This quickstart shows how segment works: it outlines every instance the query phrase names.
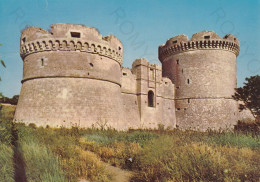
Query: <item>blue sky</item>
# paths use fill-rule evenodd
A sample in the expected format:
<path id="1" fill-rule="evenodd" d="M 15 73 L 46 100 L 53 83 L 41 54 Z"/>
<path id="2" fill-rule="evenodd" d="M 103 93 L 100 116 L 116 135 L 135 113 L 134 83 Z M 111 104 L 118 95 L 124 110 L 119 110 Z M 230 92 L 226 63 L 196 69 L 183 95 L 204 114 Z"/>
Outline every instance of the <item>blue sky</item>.
<path id="1" fill-rule="evenodd" d="M 240 54 L 237 61 L 238 86 L 242 86 L 245 78 L 253 75 L 260 74 L 260 4 L 260 0 L 163 0 L 77 0 L 0 0 L 0 43 L 4 45 L 0 47 L 0 58 L 6 62 L 7 69 L 0 68 L 0 75 L 3 79 L 0 83 L 0 91 L 6 96 L 10 97 L 20 92 L 23 66 L 19 53 L 19 47 L 20 31 L 27 26 L 37 26 L 48 30 L 51 24 L 62 23 L 84 24 L 84 25 L 97 28 L 103 36 L 113 34 L 121 40 L 124 46 L 124 62 L 123 66 L 130 67 L 135 59 L 144 57 L 148 59 L 150 63 L 159 64 L 158 55 L 158 46 L 166 42 L 167 39 L 180 34 L 184 34 L 191 37 L 193 33 L 199 32 L 205 30 L 212 30 L 222 37 L 227 34 L 231 33 L 239 38 L 241 46 Z"/>

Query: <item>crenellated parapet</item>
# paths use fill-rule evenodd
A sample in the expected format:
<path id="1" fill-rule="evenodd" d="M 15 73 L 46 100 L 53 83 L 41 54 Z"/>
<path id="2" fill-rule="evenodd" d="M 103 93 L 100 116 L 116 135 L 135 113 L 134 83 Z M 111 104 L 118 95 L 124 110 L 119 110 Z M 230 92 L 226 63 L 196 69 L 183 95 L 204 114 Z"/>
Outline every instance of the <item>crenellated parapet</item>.
<path id="1" fill-rule="evenodd" d="M 187 51 L 200 50 L 223 50 L 232 52 L 237 56 L 238 56 L 240 48 L 239 42 L 237 38 L 234 36 L 230 34 L 227 35 L 222 38 L 218 36 L 215 32 L 211 31 L 205 31 L 194 34 L 190 40 L 188 40 L 188 37 L 184 35 L 180 35 L 172 38 L 167 41 L 166 44 L 159 46 L 159 59 L 162 61 L 167 57 L 171 55 L 176 54 Z"/>
<path id="2" fill-rule="evenodd" d="M 113 49 L 106 45 L 99 43 L 91 41 L 78 40 L 76 41 L 72 39 L 41 39 L 39 40 L 27 42 L 21 46 L 20 54 L 23 59 L 28 55 L 34 53 L 46 51 L 71 51 L 86 52 L 95 54 L 99 54 L 99 55 L 108 57 L 115 60 L 116 61 L 120 64 L 122 64 L 122 57 L 121 53 Z"/>
<path id="3" fill-rule="evenodd" d="M 98 54 L 112 59 L 116 61 L 121 65 L 122 63 L 123 52 L 123 48 L 122 44 L 115 36 L 111 35 L 104 37 L 101 36 L 95 28 L 88 27 L 81 25 L 61 24 L 51 25 L 51 32 L 42 29 L 37 27 L 30 27 L 22 32 L 21 41 L 20 54 L 23 59 L 27 56 L 34 53 L 48 51 L 68 51 L 85 52 L 94 54 Z M 67 27 L 67 29 L 64 28 Z"/>

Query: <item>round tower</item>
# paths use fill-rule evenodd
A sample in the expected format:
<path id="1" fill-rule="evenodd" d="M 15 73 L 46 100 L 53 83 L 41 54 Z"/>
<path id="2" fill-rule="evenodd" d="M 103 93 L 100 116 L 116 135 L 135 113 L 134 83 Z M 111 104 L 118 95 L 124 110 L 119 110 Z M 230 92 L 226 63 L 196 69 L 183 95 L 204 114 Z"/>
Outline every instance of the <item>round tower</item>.
<path id="1" fill-rule="evenodd" d="M 78 125 L 84 127 L 97 126 L 101 127 L 110 126 L 121 130 L 124 126 L 122 113 L 120 105 L 122 101 L 120 96 L 121 92 L 120 88 L 122 84 L 120 80 L 123 49 L 122 43 L 113 35 L 102 37 L 97 30 L 83 25 L 63 24 L 50 25 L 52 30 L 48 31 L 35 27 L 30 27 L 24 30 L 21 35 L 21 48 L 20 52 L 23 60 L 23 76 L 21 92 L 15 115 L 15 120 L 20 122 L 31 123 L 44 126 L 49 125 L 54 127 Z"/>
<path id="2" fill-rule="evenodd" d="M 234 36 L 229 34 L 222 38 L 212 31 L 205 31 L 194 34 L 190 40 L 184 35 L 179 35 L 168 40 L 165 45 L 161 45 L 159 48 L 159 58 L 162 63 L 163 76 L 170 78 L 175 85 L 176 89 L 175 99 L 177 124 L 180 128 L 187 129 L 205 130 L 210 128 L 213 129 L 224 129 L 233 127 L 237 119 L 237 102 L 232 99 L 232 96 L 236 87 L 236 57 L 238 56 L 240 47 L 238 39 Z"/>

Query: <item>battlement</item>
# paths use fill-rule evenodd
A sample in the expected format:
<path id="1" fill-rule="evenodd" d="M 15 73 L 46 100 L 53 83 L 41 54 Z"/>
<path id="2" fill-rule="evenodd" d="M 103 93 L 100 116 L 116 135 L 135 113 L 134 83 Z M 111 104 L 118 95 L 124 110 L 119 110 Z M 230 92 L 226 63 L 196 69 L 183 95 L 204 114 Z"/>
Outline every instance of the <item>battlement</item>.
<path id="1" fill-rule="evenodd" d="M 179 35 L 167 40 L 167 42 L 159 47 L 159 59 L 162 61 L 167 57 L 171 55 L 186 51 L 190 51 L 202 49 L 205 50 L 214 50 L 219 49 L 228 51 L 233 52 L 237 57 L 240 49 L 240 45 L 238 39 L 234 36 L 230 34 L 226 35 L 222 38 L 218 36 L 215 32 L 211 31 L 203 31 L 198 33 L 193 34 L 192 39 L 191 37 L 190 41 L 186 35 Z"/>
<path id="2" fill-rule="evenodd" d="M 123 46 L 120 40 L 115 37 L 116 36 L 111 35 L 104 37 L 99 33 L 97 29 L 91 27 L 87 27 L 83 25 L 65 24 L 55 24 L 51 26 L 51 30 L 47 31 L 38 27 L 30 27 L 22 31 L 20 42 L 20 54 L 23 59 L 28 55 L 34 53 L 46 51 L 69 51 L 86 52 L 94 54 L 98 54 L 102 56 L 108 57 L 116 61 L 121 65 L 123 57 Z"/>

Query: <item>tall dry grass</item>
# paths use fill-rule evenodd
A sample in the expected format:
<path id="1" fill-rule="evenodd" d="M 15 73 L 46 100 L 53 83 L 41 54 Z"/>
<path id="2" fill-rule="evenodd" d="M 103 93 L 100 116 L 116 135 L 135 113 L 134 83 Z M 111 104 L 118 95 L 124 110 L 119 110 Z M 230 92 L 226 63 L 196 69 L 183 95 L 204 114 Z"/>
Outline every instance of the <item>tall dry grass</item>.
<path id="1" fill-rule="evenodd" d="M 14 181 L 16 172 L 14 156 L 18 156 L 20 161 L 24 161 L 24 171 L 27 181 L 78 181 L 79 178 L 89 179 L 91 181 L 100 181 L 107 182 L 111 181 L 111 175 L 106 170 L 102 161 L 109 163 L 112 165 L 134 171 L 132 181 L 138 182 L 145 181 L 158 181 L 162 182 L 167 181 L 259 181 L 260 177 L 259 173 L 260 169 L 260 136 L 234 132 L 216 132 L 210 131 L 202 133 L 193 131 L 165 130 L 162 127 L 158 130 L 144 131 L 140 130 L 123 132 L 110 129 L 106 130 L 94 129 L 82 129 L 75 127 L 69 129 L 65 128 L 48 128 L 37 127 L 33 124 L 26 126 L 23 124 L 14 124 L 7 122 L 0 122 L 0 181 Z M 16 143 L 12 142 L 14 139 L 15 132 Z"/>

